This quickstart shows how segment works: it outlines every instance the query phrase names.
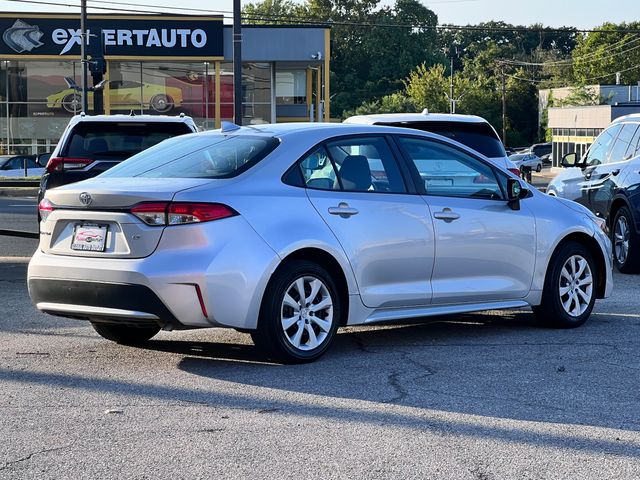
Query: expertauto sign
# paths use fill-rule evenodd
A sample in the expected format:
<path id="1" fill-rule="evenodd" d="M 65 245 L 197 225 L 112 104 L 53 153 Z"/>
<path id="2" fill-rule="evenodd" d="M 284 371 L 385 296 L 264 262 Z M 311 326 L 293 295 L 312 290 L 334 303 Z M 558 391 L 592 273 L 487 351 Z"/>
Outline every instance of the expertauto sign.
<path id="1" fill-rule="evenodd" d="M 95 40 L 97 35 L 102 34 L 107 57 L 127 57 L 138 58 L 142 57 L 223 58 L 223 26 L 222 17 L 184 17 L 150 16 L 89 15 L 88 24 L 88 44 Z M 0 45 L 0 56 L 60 56 L 80 54 L 81 34 L 78 17 L 66 15 L 47 15 L 21 16 L 2 14 L 0 18 L 0 31 L 4 31 Z"/>
<path id="2" fill-rule="evenodd" d="M 157 29 L 153 28 L 148 30 L 140 29 L 103 29 L 102 32 L 105 48 L 112 46 L 132 46 L 149 48 L 154 47 L 175 48 L 173 47 L 184 48 L 192 47 L 198 49 L 204 48 L 207 43 L 207 33 L 202 29 Z M 59 55 L 67 53 L 75 45 L 80 46 L 81 38 L 81 29 L 62 29 L 53 30 L 52 37 L 53 42 L 64 46 Z M 89 28 L 87 45 L 91 43 L 92 32 Z"/>

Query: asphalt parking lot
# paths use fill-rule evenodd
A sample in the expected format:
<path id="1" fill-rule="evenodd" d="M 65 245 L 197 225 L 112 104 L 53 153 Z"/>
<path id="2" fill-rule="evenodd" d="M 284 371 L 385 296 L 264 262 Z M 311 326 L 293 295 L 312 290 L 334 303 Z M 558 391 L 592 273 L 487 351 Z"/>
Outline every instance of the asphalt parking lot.
<path id="1" fill-rule="evenodd" d="M 640 470 L 639 373 L 640 320 L 637 277 L 616 275 L 615 296 L 596 304 L 595 314 L 584 327 L 566 332 L 536 328 L 528 311 L 466 315 L 427 324 L 342 329 L 332 350 L 317 363 L 292 367 L 266 363 L 255 352 L 248 335 L 220 329 L 176 333 L 162 332 L 144 348 L 124 347 L 100 339 L 86 323 L 39 314 L 29 302 L 25 284 L 26 260 L 4 257 L 0 265 L 3 312 L 0 322 L 0 450 L 0 478 L 254 478 L 417 478 L 449 479 L 637 478 Z"/>
<path id="2" fill-rule="evenodd" d="M 314 365 L 288 366 L 266 363 L 253 348 L 248 335 L 221 329 L 184 332 L 162 332 L 144 348 L 119 346 L 99 338 L 87 323 L 42 315 L 30 304 L 25 284 L 26 264 L 38 241 L 0 236 L 0 298 L 3 304 L 0 331 L 0 439 L 0 479 L 45 478 L 254 478 L 543 479 L 551 478 L 636 479 L 640 470 L 639 378 L 640 276 L 615 275 L 614 296 L 596 304 L 594 316 L 581 329 L 562 331 L 537 328 L 529 311 L 492 312 L 444 318 L 435 323 L 342 329 L 332 350 Z M 34 198 L 0 200 L 0 221 L 5 228 L 34 231 Z"/>

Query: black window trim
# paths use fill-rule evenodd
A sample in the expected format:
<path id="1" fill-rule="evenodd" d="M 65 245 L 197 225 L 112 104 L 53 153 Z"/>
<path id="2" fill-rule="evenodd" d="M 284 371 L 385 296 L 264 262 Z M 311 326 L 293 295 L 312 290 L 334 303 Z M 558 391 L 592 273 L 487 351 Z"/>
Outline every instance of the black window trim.
<path id="1" fill-rule="evenodd" d="M 458 198 L 474 200 L 486 200 L 507 202 L 507 195 L 505 189 L 500 180 L 499 176 L 508 177 L 505 173 L 500 171 L 495 165 L 473 153 L 469 152 L 439 138 L 404 133 L 393 135 L 393 139 L 404 160 L 411 172 L 413 183 L 417 185 L 417 194 L 427 197 Z M 460 152 L 478 161 L 486 166 L 491 170 L 500 189 L 502 196 L 500 199 L 494 199 L 474 197 L 446 196 L 447 195 L 433 195 L 428 193 L 421 178 L 418 170 L 413 161 L 398 140 L 400 138 L 410 138 L 438 143 Z"/>

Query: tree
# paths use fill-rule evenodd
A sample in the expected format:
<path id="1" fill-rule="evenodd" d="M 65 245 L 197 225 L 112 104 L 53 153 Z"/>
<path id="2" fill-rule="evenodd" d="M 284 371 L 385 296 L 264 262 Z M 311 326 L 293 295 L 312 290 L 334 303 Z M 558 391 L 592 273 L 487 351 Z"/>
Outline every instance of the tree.
<path id="1" fill-rule="evenodd" d="M 625 30 L 640 30 L 640 22 L 631 22 L 618 24 L 606 23 L 597 28 L 595 32 L 591 32 L 587 35 L 579 38 L 577 45 L 573 52 L 573 75 L 578 84 L 614 84 L 616 80 L 616 72 L 621 72 L 621 84 L 634 84 L 638 81 L 640 74 L 640 41 L 636 33 L 626 33 Z"/>

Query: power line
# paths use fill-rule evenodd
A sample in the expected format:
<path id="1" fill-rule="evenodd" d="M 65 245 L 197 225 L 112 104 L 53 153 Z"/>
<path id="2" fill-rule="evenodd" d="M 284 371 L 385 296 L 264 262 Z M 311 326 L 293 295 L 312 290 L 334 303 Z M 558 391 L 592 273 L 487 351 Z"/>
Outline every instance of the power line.
<path id="1" fill-rule="evenodd" d="M 588 60 L 588 63 L 600 62 L 607 59 L 638 49 L 640 45 L 637 45 L 631 48 L 617 52 L 612 53 L 599 51 L 590 53 L 570 59 L 560 61 L 542 62 L 531 62 L 512 60 L 502 60 L 503 63 L 515 66 L 568 66 L 572 64 L 588 58 L 600 56 L 602 58 L 595 58 L 591 60 Z M 627 46 L 633 43 L 640 41 L 640 37 L 637 37 L 628 41 Z M 621 42 L 617 42 L 607 46 L 608 49 L 612 49 L 621 44 Z M 624 40 L 624 44 L 628 40 Z"/>
<path id="2" fill-rule="evenodd" d="M 258 21 L 271 21 L 275 23 L 281 23 L 362 27 L 401 28 L 414 29 L 489 32 L 513 32 L 536 33 L 631 33 L 640 34 L 640 29 L 628 29 L 615 31 L 599 29 L 576 29 L 572 27 L 559 28 L 545 27 L 528 27 L 520 26 L 502 27 L 442 24 L 436 25 L 420 23 L 410 24 L 345 21 L 338 21 L 330 19 L 320 19 L 312 17 L 301 17 L 283 14 L 243 14 L 243 19 Z M 229 11 L 161 6 L 155 6 L 144 4 L 127 3 L 127 5 L 147 8 L 170 9 L 180 9 L 178 10 L 214 14 L 222 14 L 224 18 L 228 18 Z M 116 2 L 93 0 L 91 8 L 94 9 L 146 14 L 153 13 L 168 13 L 145 10 L 127 9 L 106 6 Z M 79 4 L 63 3 L 41 0 L 2 0 L 2 1 L 65 7 L 72 8 L 79 8 Z M 101 2 L 104 6 L 94 5 Z M 124 4 L 124 2 L 117 2 L 117 4 Z"/>

